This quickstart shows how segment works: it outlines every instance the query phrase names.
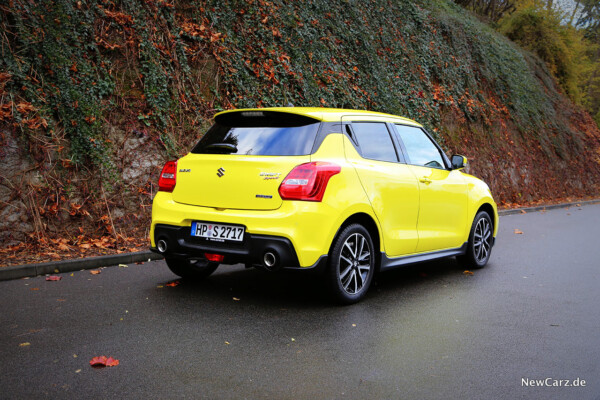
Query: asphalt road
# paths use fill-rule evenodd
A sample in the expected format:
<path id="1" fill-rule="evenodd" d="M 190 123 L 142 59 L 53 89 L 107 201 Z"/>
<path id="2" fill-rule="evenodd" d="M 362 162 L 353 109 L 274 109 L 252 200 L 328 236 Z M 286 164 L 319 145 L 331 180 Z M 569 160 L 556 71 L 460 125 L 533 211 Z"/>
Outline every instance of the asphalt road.
<path id="1" fill-rule="evenodd" d="M 368 297 L 359 304 L 342 308 L 330 304 L 324 288 L 312 277 L 295 274 L 269 274 L 237 266 L 220 268 L 208 281 L 198 284 L 165 285 L 175 278 L 161 261 L 102 269 L 98 276 L 85 271 L 62 275 L 62 281 L 48 282 L 42 277 L 0 283 L 0 398 L 117 398 L 382 399 L 600 399 L 600 204 L 502 217 L 499 235 L 488 266 L 467 276 L 453 258 L 381 274 Z M 563 380 L 585 379 L 585 387 L 525 387 L 522 379 Z M 118 367 L 92 369 L 88 360 L 101 354 L 119 359 Z"/>

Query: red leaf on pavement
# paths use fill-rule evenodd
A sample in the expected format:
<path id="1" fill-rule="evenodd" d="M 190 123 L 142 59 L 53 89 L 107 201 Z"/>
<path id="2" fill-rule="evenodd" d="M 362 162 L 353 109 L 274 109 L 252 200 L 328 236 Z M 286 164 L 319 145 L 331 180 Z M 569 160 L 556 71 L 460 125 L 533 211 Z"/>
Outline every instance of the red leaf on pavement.
<path id="1" fill-rule="evenodd" d="M 90 273 L 96 275 L 100 274 L 102 272 L 99 270 L 90 270 Z"/>
<path id="2" fill-rule="evenodd" d="M 62 279 L 62 277 L 58 276 L 47 276 L 46 279 L 46 281 L 58 281 Z"/>
<path id="3" fill-rule="evenodd" d="M 174 287 L 180 284 L 181 283 L 177 280 L 170 282 L 165 285 L 169 287 Z"/>
<path id="4" fill-rule="evenodd" d="M 93 357 L 90 361 L 90 365 L 93 367 L 97 367 L 106 366 L 107 357 L 105 356 L 99 356 L 97 357 Z"/>
<path id="5" fill-rule="evenodd" d="M 115 359 L 111 357 L 109 357 L 106 361 L 106 366 L 109 367 L 115 366 L 119 365 L 119 360 Z"/>
<path id="6" fill-rule="evenodd" d="M 119 360 L 115 359 L 111 357 L 102 356 L 98 356 L 93 358 L 90 360 L 90 365 L 93 367 L 110 367 L 119 365 Z"/>

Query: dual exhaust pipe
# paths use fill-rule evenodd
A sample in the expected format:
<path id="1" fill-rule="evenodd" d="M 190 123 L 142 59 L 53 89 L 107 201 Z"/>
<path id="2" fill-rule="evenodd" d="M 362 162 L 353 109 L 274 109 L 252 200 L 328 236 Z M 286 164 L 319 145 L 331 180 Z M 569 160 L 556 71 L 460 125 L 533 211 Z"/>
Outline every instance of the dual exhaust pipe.
<path id="1" fill-rule="evenodd" d="M 276 271 L 279 267 L 279 258 L 275 252 L 269 250 L 264 253 L 262 262 L 262 266 L 269 271 Z M 168 246 L 167 242 L 163 239 L 159 239 L 157 243 L 157 250 L 163 254 L 167 252 Z"/>

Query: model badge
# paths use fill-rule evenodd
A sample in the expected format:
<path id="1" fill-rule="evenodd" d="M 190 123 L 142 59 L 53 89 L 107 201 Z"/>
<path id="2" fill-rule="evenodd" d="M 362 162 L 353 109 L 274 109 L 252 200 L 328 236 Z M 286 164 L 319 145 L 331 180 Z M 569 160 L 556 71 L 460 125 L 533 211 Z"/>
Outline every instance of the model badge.
<path id="1" fill-rule="evenodd" d="M 217 175 L 218 177 L 222 177 L 224 175 L 225 171 L 225 169 L 221 167 L 217 171 Z"/>
<path id="2" fill-rule="evenodd" d="M 264 180 L 272 180 L 279 179 L 281 173 L 271 172 L 262 172 L 258 175 L 262 177 L 263 177 Z"/>
<path id="3" fill-rule="evenodd" d="M 191 172 L 191 169 L 179 169 L 179 172 L 182 173 Z"/>
<path id="4" fill-rule="evenodd" d="M 268 199 L 272 199 L 273 196 L 271 195 L 266 195 L 256 194 L 256 198 Z"/>

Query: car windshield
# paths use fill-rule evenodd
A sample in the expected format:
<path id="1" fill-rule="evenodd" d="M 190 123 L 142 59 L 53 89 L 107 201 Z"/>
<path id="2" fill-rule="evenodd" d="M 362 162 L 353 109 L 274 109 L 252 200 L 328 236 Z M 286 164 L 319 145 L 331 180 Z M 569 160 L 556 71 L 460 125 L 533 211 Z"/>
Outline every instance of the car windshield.
<path id="1" fill-rule="evenodd" d="M 320 125 L 317 120 L 306 118 L 299 118 L 290 114 L 276 115 L 264 115 L 260 113 L 260 117 L 241 118 L 237 116 L 225 116 L 228 118 L 219 118 L 193 149 L 192 154 L 226 154 L 272 156 L 293 156 L 310 154 Z"/>

